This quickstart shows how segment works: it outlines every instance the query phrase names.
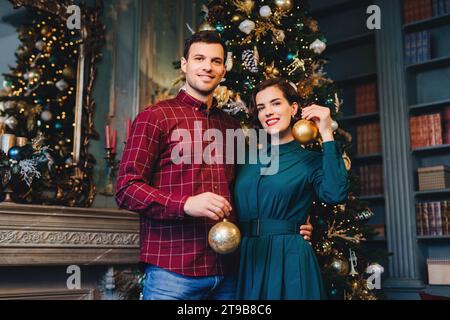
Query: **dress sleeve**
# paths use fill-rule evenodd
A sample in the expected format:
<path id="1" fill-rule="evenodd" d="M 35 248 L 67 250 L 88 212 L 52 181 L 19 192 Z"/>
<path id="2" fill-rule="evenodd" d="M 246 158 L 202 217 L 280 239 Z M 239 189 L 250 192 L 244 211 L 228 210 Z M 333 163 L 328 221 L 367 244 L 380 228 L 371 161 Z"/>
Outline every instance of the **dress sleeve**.
<path id="1" fill-rule="evenodd" d="M 323 154 L 320 155 L 318 160 L 313 162 L 313 167 L 311 172 L 310 181 L 313 185 L 315 191 L 320 200 L 328 204 L 333 205 L 345 202 L 347 200 L 348 192 L 348 178 L 343 159 L 338 149 L 337 142 L 333 141 L 323 143 Z"/>

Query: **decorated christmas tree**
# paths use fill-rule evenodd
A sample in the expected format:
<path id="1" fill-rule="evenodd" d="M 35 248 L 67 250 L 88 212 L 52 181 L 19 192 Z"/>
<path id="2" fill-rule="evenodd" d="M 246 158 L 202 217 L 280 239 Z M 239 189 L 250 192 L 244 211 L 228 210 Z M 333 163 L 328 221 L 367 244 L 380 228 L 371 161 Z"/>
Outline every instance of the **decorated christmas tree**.
<path id="1" fill-rule="evenodd" d="M 203 21 L 197 30 L 214 30 L 220 34 L 228 45 L 226 79 L 217 90 L 215 94 L 221 108 L 240 120 L 243 126 L 247 125 L 248 118 L 247 107 L 251 93 L 258 83 L 268 78 L 281 77 L 288 79 L 296 89 L 303 100 L 302 107 L 314 103 L 331 108 L 335 138 L 339 142 L 351 183 L 351 188 L 347 203 L 336 206 L 329 206 L 316 200 L 310 215 L 314 230 L 312 242 L 317 253 L 321 266 L 327 293 L 330 299 L 377 299 L 380 295 L 369 285 L 368 277 L 375 273 L 379 277 L 384 270 L 380 264 L 387 256 L 385 252 L 373 250 L 365 242 L 376 235 L 366 222 L 374 215 L 367 205 L 358 200 L 359 189 L 357 177 L 352 174 L 351 161 L 348 155 L 352 140 L 351 134 L 339 127 L 338 120 L 341 115 L 342 102 L 339 98 L 339 90 L 332 80 L 328 78 L 323 68 L 327 62 L 322 55 L 326 49 L 326 38 L 320 31 L 317 21 L 308 15 L 307 1 L 301 0 L 212 0 L 203 7 Z M 320 138 L 306 146 L 309 150 L 322 151 Z"/>
<path id="2" fill-rule="evenodd" d="M 15 196 L 15 201 L 34 202 L 45 187 L 52 187 L 52 182 L 63 179 L 70 175 L 73 148 L 74 114 L 76 83 L 76 75 L 80 35 L 78 31 L 70 31 L 64 23 L 54 16 L 27 9 L 25 23 L 18 28 L 20 45 L 16 52 L 16 66 L 10 66 L 10 71 L 4 74 L 5 80 L 0 96 L 0 132 L 2 136 L 2 150 L 0 156 L 0 167 L 3 179 L 2 188 Z"/>

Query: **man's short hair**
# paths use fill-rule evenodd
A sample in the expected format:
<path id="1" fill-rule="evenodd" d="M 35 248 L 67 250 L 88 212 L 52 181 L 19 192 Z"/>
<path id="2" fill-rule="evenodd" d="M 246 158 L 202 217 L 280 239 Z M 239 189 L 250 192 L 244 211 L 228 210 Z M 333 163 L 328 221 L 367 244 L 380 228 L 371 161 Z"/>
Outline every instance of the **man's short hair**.
<path id="1" fill-rule="evenodd" d="M 224 64 L 225 62 L 225 57 L 227 53 L 227 48 L 225 43 L 222 39 L 220 35 L 214 31 L 208 31 L 201 31 L 194 34 L 188 39 L 186 40 L 185 44 L 184 53 L 183 55 L 186 60 L 188 59 L 190 48 L 194 43 L 198 43 L 219 44 L 223 47 L 224 53 Z"/>

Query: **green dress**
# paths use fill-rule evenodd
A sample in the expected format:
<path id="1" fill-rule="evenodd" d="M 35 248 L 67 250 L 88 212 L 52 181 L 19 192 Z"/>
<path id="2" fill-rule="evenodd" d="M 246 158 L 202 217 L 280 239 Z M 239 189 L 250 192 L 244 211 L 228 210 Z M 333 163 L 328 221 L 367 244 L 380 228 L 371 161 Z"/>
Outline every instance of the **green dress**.
<path id="1" fill-rule="evenodd" d="M 262 164 L 246 164 L 239 167 L 234 192 L 235 204 L 240 223 L 254 219 L 269 219 L 289 221 L 294 223 L 304 224 L 315 196 L 324 203 L 331 205 L 339 204 L 346 201 L 348 189 L 348 180 L 344 163 L 335 141 L 323 143 L 323 153 L 305 150 L 296 140 L 279 146 L 279 171 L 274 175 L 260 175 Z M 237 299 L 254 300 L 311 300 L 325 299 L 319 266 L 312 246 L 296 230 L 295 232 L 255 236 L 242 236 L 237 293 Z"/>

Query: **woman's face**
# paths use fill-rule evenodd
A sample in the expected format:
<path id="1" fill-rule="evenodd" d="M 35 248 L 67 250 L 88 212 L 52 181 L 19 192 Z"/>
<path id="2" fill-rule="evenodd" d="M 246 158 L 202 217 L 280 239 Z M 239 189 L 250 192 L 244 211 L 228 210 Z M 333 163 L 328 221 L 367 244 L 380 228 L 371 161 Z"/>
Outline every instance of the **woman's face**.
<path id="1" fill-rule="evenodd" d="M 291 141 L 293 138 L 291 130 L 291 123 L 292 117 L 297 113 L 298 107 L 297 103 L 290 104 L 284 96 L 282 91 L 276 86 L 272 86 L 260 91 L 256 96 L 256 106 L 258 113 L 258 118 L 265 131 L 270 135 L 279 134 L 280 143 Z"/>

